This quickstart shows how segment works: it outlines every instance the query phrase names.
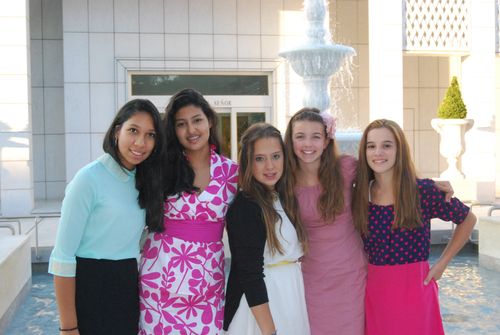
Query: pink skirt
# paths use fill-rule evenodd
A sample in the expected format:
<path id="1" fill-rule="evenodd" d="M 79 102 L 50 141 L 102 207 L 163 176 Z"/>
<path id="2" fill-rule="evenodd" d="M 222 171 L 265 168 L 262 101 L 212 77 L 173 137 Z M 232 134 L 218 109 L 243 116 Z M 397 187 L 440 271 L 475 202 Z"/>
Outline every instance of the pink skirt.
<path id="1" fill-rule="evenodd" d="M 426 286 L 422 283 L 429 271 L 429 263 L 426 261 L 409 264 L 380 266 L 368 264 L 368 270 L 365 301 L 366 335 L 444 335 L 442 321 L 439 306 L 437 283 L 433 280 Z"/>

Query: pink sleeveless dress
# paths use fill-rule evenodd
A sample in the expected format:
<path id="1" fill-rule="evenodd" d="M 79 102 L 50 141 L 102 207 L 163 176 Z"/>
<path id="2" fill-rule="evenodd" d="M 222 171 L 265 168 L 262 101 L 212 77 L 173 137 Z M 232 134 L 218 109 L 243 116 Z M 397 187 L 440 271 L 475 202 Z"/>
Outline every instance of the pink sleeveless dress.
<path id="1" fill-rule="evenodd" d="M 169 196 L 165 203 L 164 223 L 165 231 L 161 233 L 151 233 L 145 243 L 139 270 L 140 274 L 140 335 L 159 334 L 216 335 L 222 332 L 225 277 L 224 272 L 224 253 L 222 234 L 227 209 L 237 190 L 237 165 L 232 161 L 213 152 L 211 156 L 211 164 L 210 169 L 211 181 L 205 190 L 199 194 L 191 194 L 185 193 L 180 196 Z"/>
<path id="2" fill-rule="evenodd" d="M 324 222 L 317 208 L 318 200 L 322 189 L 321 185 L 309 187 L 297 187 L 295 193 L 299 204 L 300 214 L 308 234 L 309 250 L 303 259 L 302 268 L 303 273 L 307 308 L 312 335 L 364 335 L 364 301 L 366 277 L 366 260 L 361 239 L 354 227 L 351 212 L 351 195 L 352 183 L 355 175 L 357 162 L 353 157 L 345 156 L 340 159 L 344 181 L 344 192 L 345 206 L 343 212 L 332 222 Z"/>

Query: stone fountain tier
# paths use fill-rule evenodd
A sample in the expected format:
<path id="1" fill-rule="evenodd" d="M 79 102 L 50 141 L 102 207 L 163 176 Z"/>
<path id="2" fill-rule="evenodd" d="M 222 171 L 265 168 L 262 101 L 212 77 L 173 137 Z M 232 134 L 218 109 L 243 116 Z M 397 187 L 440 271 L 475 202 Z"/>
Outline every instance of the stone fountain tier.
<path id="1" fill-rule="evenodd" d="M 351 47 L 338 44 L 328 43 L 322 43 L 320 44 L 306 44 L 292 49 L 281 51 L 279 55 L 287 59 L 296 73 L 301 77 L 312 76 L 316 76 L 329 77 L 337 72 L 347 57 L 353 56 L 356 54 L 355 50 Z"/>
<path id="2" fill-rule="evenodd" d="M 354 49 L 348 46 L 338 44 L 334 44 L 330 42 L 316 43 L 309 42 L 298 47 L 280 52 L 280 56 L 286 58 L 294 71 L 303 78 L 305 93 L 303 99 L 304 106 L 315 107 L 322 111 L 330 109 L 330 96 L 328 90 L 330 78 L 342 66 L 346 59 L 356 54 Z"/>

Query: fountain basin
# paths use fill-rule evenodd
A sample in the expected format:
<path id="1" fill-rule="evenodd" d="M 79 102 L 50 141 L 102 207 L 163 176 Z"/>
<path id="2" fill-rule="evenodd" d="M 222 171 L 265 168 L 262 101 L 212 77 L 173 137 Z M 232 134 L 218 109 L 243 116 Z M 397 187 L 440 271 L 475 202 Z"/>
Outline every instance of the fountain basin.
<path id="1" fill-rule="evenodd" d="M 362 132 L 358 130 L 337 130 L 335 137 L 339 151 L 343 154 L 348 154 L 357 158 L 358 157 L 359 145 L 362 136 Z"/>

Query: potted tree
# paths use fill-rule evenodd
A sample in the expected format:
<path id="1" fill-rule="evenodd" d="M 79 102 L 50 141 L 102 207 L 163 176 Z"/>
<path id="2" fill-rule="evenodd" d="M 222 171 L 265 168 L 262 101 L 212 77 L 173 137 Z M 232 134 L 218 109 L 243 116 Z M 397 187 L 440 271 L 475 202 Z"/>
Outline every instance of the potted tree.
<path id="1" fill-rule="evenodd" d="M 440 154 L 446 158 L 449 167 L 441 173 L 440 177 L 447 180 L 458 179 L 463 179 L 464 175 L 458 168 L 458 164 L 460 157 L 464 151 L 464 134 L 474 125 L 474 120 L 470 119 L 466 119 L 467 113 L 467 108 L 462 98 L 461 93 L 456 76 L 454 76 L 442 102 L 441 103 L 438 110 L 438 118 L 432 119 L 431 122 L 432 127 L 440 134 Z"/>

